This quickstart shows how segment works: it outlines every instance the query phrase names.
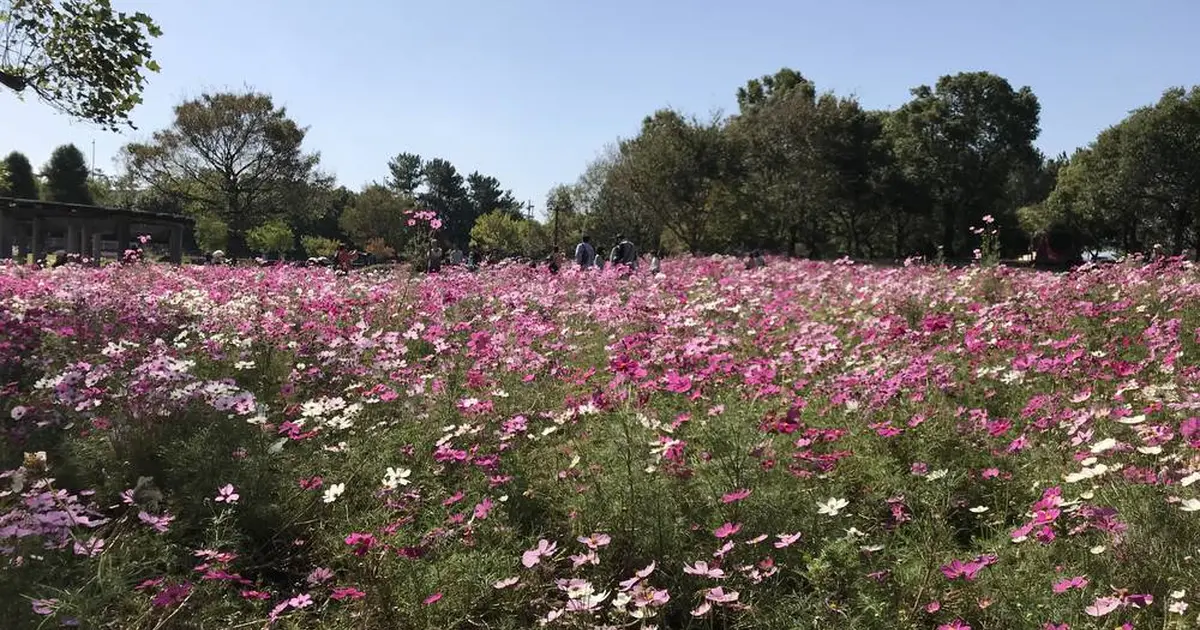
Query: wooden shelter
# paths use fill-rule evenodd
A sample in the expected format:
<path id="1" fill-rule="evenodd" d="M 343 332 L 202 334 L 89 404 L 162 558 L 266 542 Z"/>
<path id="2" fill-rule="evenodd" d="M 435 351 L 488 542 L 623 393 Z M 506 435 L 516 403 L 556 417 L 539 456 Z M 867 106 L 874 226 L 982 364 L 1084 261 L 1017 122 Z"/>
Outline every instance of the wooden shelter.
<path id="1" fill-rule="evenodd" d="M 185 233 L 193 229 L 194 219 L 185 216 L 128 209 L 0 197 L 0 260 L 12 258 L 14 246 L 21 261 L 32 252 L 35 261 L 45 260 L 47 245 L 56 240 L 66 253 L 79 255 L 98 264 L 106 252 L 113 252 L 118 259 L 132 244 L 136 236 L 147 235 L 156 243 L 168 242 L 170 261 L 176 265 L 182 262 Z"/>

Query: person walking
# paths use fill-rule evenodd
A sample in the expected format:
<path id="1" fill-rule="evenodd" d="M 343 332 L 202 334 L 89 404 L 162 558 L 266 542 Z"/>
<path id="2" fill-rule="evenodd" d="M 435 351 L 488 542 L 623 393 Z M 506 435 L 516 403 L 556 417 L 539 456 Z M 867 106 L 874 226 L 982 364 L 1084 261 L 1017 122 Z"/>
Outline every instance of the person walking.
<path id="1" fill-rule="evenodd" d="M 590 244 L 590 235 L 583 235 L 581 241 L 577 246 L 575 250 L 575 261 L 581 269 L 588 269 L 594 266 L 597 258 L 595 248 Z"/>
<path id="2" fill-rule="evenodd" d="M 632 242 L 627 239 L 622 235 L 617 236 L 618 243 L 613 249 L 610 254 L 610 263 L 625 265 L 631 269 L 636 269 L 637 255 L 636 249 Z"/>
<path id="3" fill-rule="evenodd" d="M 440 271 L 442 264 L 443 251 L 439 245 L 436 239 L 431 239 L 430 244 L 430 248 L 428 253 L 427 272 L 434 273 Z"/>

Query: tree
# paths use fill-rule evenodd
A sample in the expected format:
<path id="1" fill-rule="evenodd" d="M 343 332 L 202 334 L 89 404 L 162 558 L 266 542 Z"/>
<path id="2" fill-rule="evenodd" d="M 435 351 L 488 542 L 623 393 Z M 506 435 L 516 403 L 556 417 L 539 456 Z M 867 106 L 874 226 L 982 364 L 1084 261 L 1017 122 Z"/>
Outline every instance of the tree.
<path id="1" fill-rule="evenodd" d="M 413 208 L 415 204 L 411 198 L 395 192 L 381 185 L 375 184 L 366 187 L 357 195 L 352 204 L 341 214 L 340 227 L 357 246 L 365 248 L 373 241 L 377 241 L 394 251 L 403 251 L 409 239 L 408 218 L 404 212 Z"/>
<path id="2" fill-rule="evenodd" d="M 314 200 L 315 212 L 302 226 L 303 233 L 335 241 L 342 241 L 349 240 L 347 235 L 341 226 L 341 218 L 347 210 L 353 206 L 358 194 L 342 185 L 334 189 L 326 191 L 318 198 Z"/>
<path id="3" fill-rule="evenodd" d="M 759 108 L 769 104 L 778 99 L 793 93 L 798 94 L 803 98 L 809 100 L 815 99 L 816 93 L 814 84 L 798 72 L 790 68 L 784 67 L 773 75 L 765 75 L 759 78 L 748 81 L 746 85 L 737 90 L 737 100 L 742 115 L 748 114 Z"/>
<path id="4" fill-rule="evenodd" d="M 946 256 L 953 256 L 966 246 L 969 226 L 978 225 L 983 216 L 991 214 L 1001 219 L 1010 217 L 1017 204 L 1006 203 L 1004 189 L 1012 173 L 1022 165 L 1036 162 L 1040 158 L 1032 144 L 1039 134 L 1040 104 L 1028 86 L 1015 91 L 1005 78 L 985 72 L 971 72 L 941 77 L 935 87 L 921 86 L 912 90 L 913 98 L 887 119 L 894 150 L 907 175 L 927 189 L 937 211 L 941 246 Z"/>
<path id="5" fill-rule="evenodd" d="M 112 11 L 110 0 L 8 0 L 0 3 L 0 84 L 20 95 L 27 90 L 69 115 L 116 130 L 129 123 L 129 114 L 140 102 L 147 72 L 156 72 L 160 69 L 151 57 L 151 40 L 161 35 L 160 29 L 148 15 L 140 12 L 130 14 Z"/>
<path id="6" fill-rule="evenodd" d="M 580 235 L 573 232 L 578 232 L 578 222 L 574 220 L 577 214 L 571 188 L 563 185 L 557 185 L 548 192 L 546 204 L 552 247 L 557 251 L 561 251 L 564 245 L 574 242 Z"/>
<path id="7" fill-rule="evenodd" d="M 249 229 L 276 218 L 299 227 L 320 213 L 324 199 L 321 193 L 330 187 L 330 180 L 318 172 L 319 155 L 302 152 L 306 131 L 287 116 L 286 108 L 277 108 L 269 95 L 251 92 L 207 94 L 176 106 L 173 126 L 155 133 L 150 142 L 128 144 L 123 151 L 128 171 L 139 184 L 176 199 L 195 214 L 211 213 L 230 227 L 230 247 L 234 254 L 245 254 L 244 239 Z"/>
<path id="8" fill-rule="evenodd" d="M 464 179 L 449 161 L 439 158 L 435 158 L 425 162 L 423 171 L 425 188 L 417 197 L 418 202 L 421 207 L 435 212 L 442 221 L 444 238 L 453 244 L 466 245 L 476 218 Z"/>
<path id="9" fill-rule="evenodd" d="M 495 177 L 483 175 L 477 171 L 468 175 L 466 179 L 467 191 L 467 196 L 470 202 L 472 216 L 472 221 L 490 212 L 498 211 L 520 216 L 520 210 L 521 204 L 516 201 L 511 191 L 502 189 L 499 181 Z"/>
<path id="10" fill-rule="evenodd" d="M 573 206 L 580 215 L 580 229 L 589 233 L 593 238 L 593 244 L 599 248 L 608 243 L 615 243 L 615 236 L 621 234 L 638 243 L 648 243 L 659 244 L 661 240 L 662 224 L 660 219 L 640 206 L 631 189 L 626 166 L 627 159 L 616 142 L 606 146 L 587 168 L 572 187 L 571 195 Z"/>
<path id="11" fill-rule="evenodd" d="M 340 244 L 338 240 L 316 236 L 306 235 L 301 238 L 301 243 L 304 250 L 307 255 L 314 258 L 321 257 L 331 257 L 336 253 Z"/>
<path id="12" fill-rule="evenodd" d="M 1178 255 L 1191 247 L 1200 249 L 1200 175 L 1194 166 L 1200 162 L 1200 86 L 1189 91 L 1179 87 L 1167 90 L 1156 104 L 1137 109 L 1119 123 L 1101 133 L 1089 147 L 1075 153 L 1057 175 L 1054 189 L 1045 202 L 1022 209 L 1021 219 L 1027 228 L 1043 234 L 1068 234 L 1088 248 L 1116 247 L 1127 252 L 1145 251 L 1155 244 L 1164 244 Z"/>
<path id="13" fill-rule="evenodd" d="M 627 184 L 633 197 L 642 208 L 651 213 L 692 252 L 702 251 L 711 235 L 710 228 L 719 214 L 727 209 L 729 196 L 722 193 L 727 191 L 727 182 L 735 180 L 740 159 L 726 135 L 724 123 L 716 116 L 706 122 L 689 119 L 672 110 L 661 110 L 644 120 L 640 136 L 622 143 L 623 160 L 618 164 L 617 171 Z"/>
<path id="14" fill-rule="evenodd" d="M 52 154 L 42 173 L 45 180 L 45 185 L 42 191 L 46 200 L 65 203 L 92 204 L 93 198 L 88 183 L 89 172 L 84 155 L 74 144 L 59 146 Z"/>
<path id="15" fill-rule="evenodd" d="M 537 252 L 528 251 L 529 239 L 527 220 L 515 218 L 511 214 L 500 211 L 495 211 L 482 215 L 475 223 L 470 233 L 470 241 L 474 246 L 487 252 L 504 256 L 518 254 L 531 255 Z"/>
<path id="16" fill-rule="evenodd" d="M 206 252 L 211 252 L 226 249 L 228 242 L 228 226 L 218 218 L 210 214 L 197 216 L 194 227 L 194 236 L 199 247 Z"/>
<path id="17" fill-rule="evenodd" d="M 9 182 L 7 190 L 10 197 L 25 199 L 39 199 L 39 185 L 30 162 L 24 154 L 15 151 L 7 155 L 4 162 L 8 172 Z"/>
<path id="18" fill-rule="evenodd" d="M 818 95 L 814 85 L 797 72 L 784 68 L 774 75 L 752 80 L 737 93 L 741 113 L 732 123 L 732 132 L 743 145 L 746 173 L 744 190 L 747 199 L 739 218 L 739 233 L 752 242 L 743 245 L 780 247 L 790 255 L 799 254 L 801 244 L 810 257 L 819 257 L 826 248 L 829 238 L 828 189 L 836 176 L 833 167 L 820 150 L 842 104 L 833 94 Z"/>
<path id="19" fill-rule="evenodd" d="M 387 182 L 387 186 L 397 192 L 411 197 L 415 196 L 418 188 L 422 185 L 424 178 L 424 162 L 420 155 L 404 152 L 391 159 L 388 165 L 390 176 Z"/>
<path id="20" fill-rule="evenodd" d="M 252 250 L 268 254 L 274 254 L 281 257 L 295 248 L 295 236 L 290 227 L 280 219 L 274 219 L 248 231 L 246 235 L 246 242 Z"/>

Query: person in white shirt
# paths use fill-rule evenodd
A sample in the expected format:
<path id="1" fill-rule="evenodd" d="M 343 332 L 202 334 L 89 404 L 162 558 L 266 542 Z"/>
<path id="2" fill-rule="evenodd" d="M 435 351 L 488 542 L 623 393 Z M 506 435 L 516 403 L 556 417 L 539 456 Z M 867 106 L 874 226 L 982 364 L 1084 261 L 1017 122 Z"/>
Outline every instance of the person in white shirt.
<path id="1" fill-rule="evenodd" d="M 593 267 L 596 261 L 596 253 L 594 248 L 590 243 L 590 236 L 584 235 L 575 250 L 575 260 L 581 269 L 587 269 Z"/>

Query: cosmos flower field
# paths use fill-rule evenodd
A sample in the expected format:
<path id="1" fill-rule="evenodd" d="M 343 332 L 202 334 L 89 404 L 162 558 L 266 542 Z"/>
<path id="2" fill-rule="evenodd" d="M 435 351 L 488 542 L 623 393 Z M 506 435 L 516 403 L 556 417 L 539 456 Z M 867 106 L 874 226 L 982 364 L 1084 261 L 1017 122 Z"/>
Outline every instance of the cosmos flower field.
<path id="1" fill-rule="evenodd" d="M 115 265 L 98 269 L 0 267 L 0 608 L 7 628 L 862 628 L 993 629 L 1192 628 L 1200 617 L 1200 272 L 1184 263 L 1112 265 L 1057 274 L 998 268 L 872 267 L 842 263 L 772 261 L 765 269 L 745 270 L 737 259 L 669 259 L 660 276 L 505 266 L 416 277 L 396 270 L 337 275 L 325 270 Z"/>

